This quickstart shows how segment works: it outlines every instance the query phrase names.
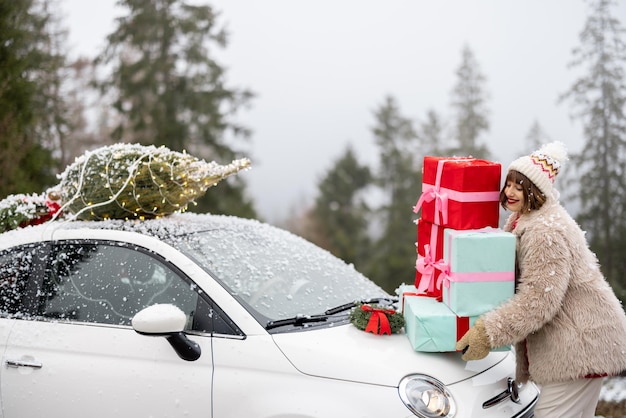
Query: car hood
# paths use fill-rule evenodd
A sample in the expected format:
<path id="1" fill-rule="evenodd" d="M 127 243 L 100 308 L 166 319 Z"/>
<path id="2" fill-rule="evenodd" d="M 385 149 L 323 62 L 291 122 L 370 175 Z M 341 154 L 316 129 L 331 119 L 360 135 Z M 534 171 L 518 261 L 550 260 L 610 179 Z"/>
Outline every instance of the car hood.
<path id="1" fill-rule="evenodd" d="M 343 325 L 326 328 L 272 335 L 275 343 L 293 365 L 301 372 L 308 375 L 382 385 L 397 386 L 402 377 L 414 373 L 425 374 L 436 378 L 447 386 L 472 377 L 492 367 L 503 360 L 510 352 L 492 352 L 483 360 L 466 362 L 461 359 L 460 353 L 424 353 L 414 351 L 406 335 L 402 334 L 386 335 L 382 336 L 364 332 L 351 325 Z"/>

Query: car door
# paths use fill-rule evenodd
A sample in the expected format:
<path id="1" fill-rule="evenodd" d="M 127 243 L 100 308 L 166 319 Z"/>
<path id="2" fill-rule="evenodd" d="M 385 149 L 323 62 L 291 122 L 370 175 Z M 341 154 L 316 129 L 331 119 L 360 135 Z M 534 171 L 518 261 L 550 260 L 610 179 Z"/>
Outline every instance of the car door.
<path id="1" fill-rule="evenodd" d="M 0 389 L 4 418 L 19 418 L 49 416 L 77 417 L 153 417 L 210 416 L 212 363 L 210 330 L 197 318 L 200 311 L 208 312 L 206 300 L 201 298 L 187 278 L 179 271 L 154 255 L 139 248 L 111 243 L 76 242 L 55 242 L 48 254 L 38 282 L 39 290 L 29 318 L 16 320 L 9 336 L 0 377 Z M 180 359 L 165 338 L 142 336 L 131 328 L 131 317 L 142 308 L 156 303 L 173 303 L 188 315 L 188 329 L 194 334 L 189 338 L 201 345 L 202 355 L 195 362 Z"/>
<path id="2" fill-rule="evenodd" d="M 29 297 L 36 293 L 36 289 L 29 290 L 29 277 L 33 269 L 37 259 L 37 255 L 41 253 L 41 245 L 26 245 L 10 249 L 0 252 L 0 357 L 4 354 L 7 347 L 9 334 L 17 319 L 14 318 L 21 317 L 24 313 L 24 304 L 28 304 Z M 0 408 L 0 417 L 2 412 Z"/>

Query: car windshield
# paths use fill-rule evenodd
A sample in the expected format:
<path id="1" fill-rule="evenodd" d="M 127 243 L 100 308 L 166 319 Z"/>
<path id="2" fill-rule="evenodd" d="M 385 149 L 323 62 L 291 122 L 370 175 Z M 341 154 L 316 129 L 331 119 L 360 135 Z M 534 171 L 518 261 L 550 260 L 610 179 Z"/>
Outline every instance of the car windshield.
<path id="1" fill-rule="evenodd" d="M 389 296 L 386 292 L 349 265 L 322 249 L 299 237 L 283 230 L 253 221 L 223 223 L 205 230 L 197 230 L 169 236 L 166 240 L 193 259 L 203 268 L 222 283 L 228 290 L 256 312 L 269 320 L 277 320 L 300 315 L 311 315 L 323 313 L 326 309 L 348 302 L 360 299 Z"/>

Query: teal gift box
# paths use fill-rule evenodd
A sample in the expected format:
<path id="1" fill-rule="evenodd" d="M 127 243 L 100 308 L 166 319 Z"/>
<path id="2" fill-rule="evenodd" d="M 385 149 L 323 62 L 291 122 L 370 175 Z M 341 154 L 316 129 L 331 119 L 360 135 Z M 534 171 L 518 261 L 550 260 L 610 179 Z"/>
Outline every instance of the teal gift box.
<path id="1" fill-rule="evenodd" d="M 480 316 L 464 317 L 458 316 L 444 304 L 431 297 L 419 296 L 414 286 L 403 285 L 396 291 L 402 300 L 402 308 L 405 321 L 405 332 L 414 350 L 420 352 L 456 352 L 456 343 L 474 323 Z M 510 346 L 492 349 L 492 351 L 508 351 Z"/>
<path id="2" fill-rule="evenodd" d="M 469 328 L 470 322 L 474 322 L 476 318 L 461 318 L 457 316 L 444 304 L 431 297 L 406 296 L 404 302 L 405 331 L 411 344 L 415 351 L 424 352 L 447 352 L 456 351 L 455 344 Z"/>
<path id="3" fill-rule="evenodd" d="M 515 253 L 516 239 L 513 234 L 494 228 L 485 228 L 478 230 L 461 230 L 445 229 L 444 234 L 444 259 L 448 264 L 449 270 L 447 276 L 442 279 L 442 287 L 443 302 L 456 314 L 460 316 L 474 316 L 487 312 L 513 296 L 515 289 Z"/>

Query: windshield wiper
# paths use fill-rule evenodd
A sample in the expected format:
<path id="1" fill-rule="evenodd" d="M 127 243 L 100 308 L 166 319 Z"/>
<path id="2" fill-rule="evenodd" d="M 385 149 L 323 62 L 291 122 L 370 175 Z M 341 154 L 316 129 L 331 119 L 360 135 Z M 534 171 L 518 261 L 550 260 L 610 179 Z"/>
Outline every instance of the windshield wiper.
<path id="1" fill-rule="evenodd" d="M 292 325 L 297 326 L 303 326 L 308 323 L 321 322 L 327 321 L 329 316 L 352 309 L 354 307 L 360 304 L 367 304 L 385 302 L 390 305 L 398 301 L 398 298 L 390 297 L 380 297 L 368 299 L 357 300 L 328 309 L 323 314 L 309 315 L 299 315 L 289 318 L 271 321 L 267 322 L 265 329 L 268 330 L 279 327 Z"/>
<path id="2" fill-rule="evenodd" d="M 289 325 L 302 326 L 307 323 L 318 322 L 323 322 L 328 319 L 328 315 L 324 314 L 325 315 L 297 315 L 291 318 L 284 319 L 272 321 L 268 322 L 265 327 L 266 330 Z"/>
<path id="3" fill-rule="evenodd" d="M 384 302 L 388 302 L 388 304 L 392 304 L 398 302 L 398 298 L 390 297 L 379 297 L 375 298 L 357 300 L 344 304 L 329 309 L 324 312 L 325 315 L 333 315 L 350 309 L 360 304 L 368 304 Z"/>

